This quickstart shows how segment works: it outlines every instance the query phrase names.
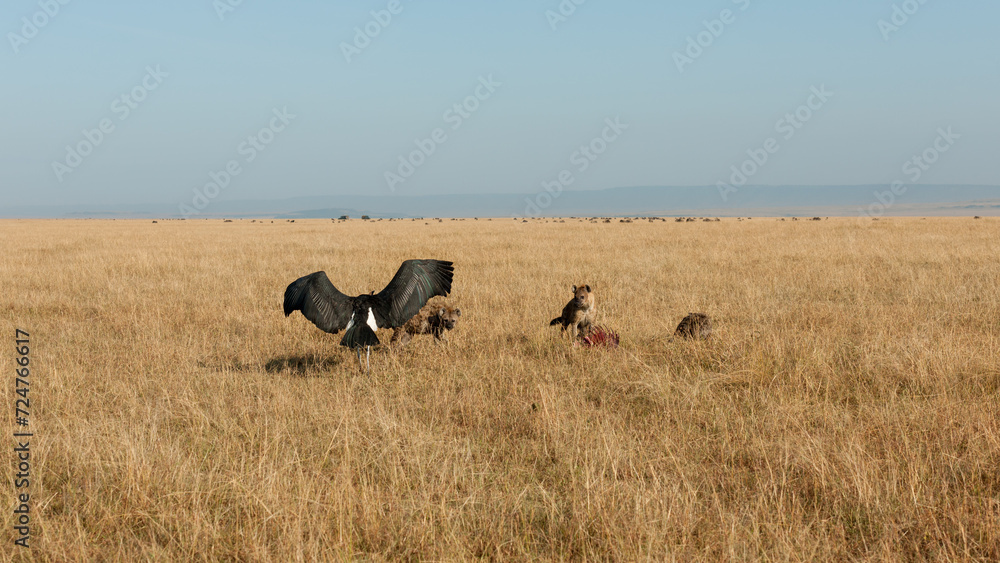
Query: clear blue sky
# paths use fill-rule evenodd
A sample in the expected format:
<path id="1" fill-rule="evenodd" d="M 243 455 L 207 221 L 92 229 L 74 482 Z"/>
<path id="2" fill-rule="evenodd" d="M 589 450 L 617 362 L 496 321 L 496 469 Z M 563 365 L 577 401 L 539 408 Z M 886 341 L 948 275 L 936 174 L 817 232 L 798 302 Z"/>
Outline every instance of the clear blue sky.
<path id="1" fill-rule="evenodd" d="M 962 137 L 920 179 L 921 183 L 1000 184 L 994 163 L 1000 150 L 1000 5 L 995 0 L 927 1 L 886 41 L 878 22 L 893 17 L 893 0 L 794 1 L 789 0 L 641 1 L 587 0 L 553 30 L 545 11 L 559 11 L 559 0 L 450 1 L 400 0 L 403 9 L 348 63 L 342 50 L 389 0 L 343 2 L 246 0 L 220 18 L 212 0 L 118 1 L 72 0 L 22 42 L 23 17 L 44 21 L 39 0 L 6 0 L 0 10 L 3 126 L 0 148 L 0 205 L 183 202 L 233 160 L 241 170 L 218 199 L 277 198 L 299 195 L 534 192 L 565 169 L 573 170 L 573 190 L 642 185 L 714 185 L 772 136 L 781 146 L 749 183 L 798 185 L 887 183 L 905 177 L 900 169 L 909 158 L 934 144 L 938 129 L 950 127 Z M 834 95 L 788 141 L 775 131 L 778 121 L 808 100 L 811 87 L 823 86 Z M 385 175 L 439 127 L 447 136 L 408 178 L 391 192 Z M 607 118 L 618 118 L 629 126 L 583 173 L 570 160 L 579 147 L 601 135 Z M 679 72 L 674 55 L 725 9 L 733 10 L 731 20 L 694 61 Z M 115 128 L 60 181 L 52 163 L 68 163 L 66 145 L 76 146 L 105 119 Z M 475 93 L 481 77 L 501 83 L 456 130 L 445 112 Z M 245 140 L 273 123 L 273 110 L 284 108 L 295 116 L 251 162 Z M 125 115 L 120 98 L 145 81 L 157 87 Z M 147 67 L 160 69 L 167 77 L 146 78 Z"/>

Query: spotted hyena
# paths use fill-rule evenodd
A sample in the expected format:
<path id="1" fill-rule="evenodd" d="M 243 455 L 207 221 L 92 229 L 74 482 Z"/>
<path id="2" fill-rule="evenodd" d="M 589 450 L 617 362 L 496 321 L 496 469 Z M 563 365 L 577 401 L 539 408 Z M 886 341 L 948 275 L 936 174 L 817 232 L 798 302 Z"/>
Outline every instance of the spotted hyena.
<path id="1" fill-rule="evenodd" d="M 460 309 L 441 302 L 432 302 L 427 305 L 416 315 L 407 322 L 404 326 L 395 328 L 390 343 L 397 343 L 401 346 L 407 344 L 414 335 L 433 334 L 436 341 L 444 340 L 444 332 L 454 329 L 461 314 Z"/>
<path id="2" fill-rule="evenodd" d="M 569 329 L 571 337 L 575 340 L 579 334 L 584 336 L 588 334 L 596 313 L 595 298 L 590 286 L 586 284 L 572 286 L 573 297 L 563 309 L 561 316 L 550 321 L 550 326 L 561 325 L 563 331 Z"/>

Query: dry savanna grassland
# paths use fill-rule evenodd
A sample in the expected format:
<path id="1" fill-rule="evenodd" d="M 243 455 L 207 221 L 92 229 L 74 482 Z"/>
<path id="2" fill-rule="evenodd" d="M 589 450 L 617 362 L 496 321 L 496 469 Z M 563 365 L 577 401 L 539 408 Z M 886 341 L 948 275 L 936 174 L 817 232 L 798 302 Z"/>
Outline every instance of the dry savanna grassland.
<path id="1" fill-rule="evenodd" d="M 13 469 L 15 328 L 29 331 L 31 343 L 31 548 L 14 547 L 13 479 L 4 479 L 0 561 L 383 560 L 900 560 L 997 561 L 1000 546 L 1000 220 L 964 218 L 796 221 L 757 218 L 714 222 L 445 220 L 413 221 L 2 221 L 0 369 L 4 375 L 3 466 Z M 409 257 L 454 260 L 453 300 L 463 313 L 445 345 L 420 336 L 402 350 L 375 350 L 370 374 L 359 373 L 354 356 L 300 315 L 282 316 L 283 289 L 295 278 L 322 269 L 348 295 L 379 291 Z M 576 347 L 549 324 L 581 282 L 593 286 L 601 323 L 622 335 L 617 350 Z M 688 311 L 709 313 L 716 329 L 708 341 L 670 340 L 671 331 Z"/>

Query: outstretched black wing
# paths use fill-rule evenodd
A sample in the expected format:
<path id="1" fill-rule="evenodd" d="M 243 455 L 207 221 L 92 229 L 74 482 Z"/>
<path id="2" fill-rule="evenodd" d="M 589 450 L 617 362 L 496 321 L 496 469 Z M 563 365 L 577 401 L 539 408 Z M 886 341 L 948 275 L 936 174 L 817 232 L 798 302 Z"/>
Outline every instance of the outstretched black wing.
<path id="1" fill-rule="evenodd" d="M 284 295 L 284 312 L 286 317 L 296 310 L 300 310 L 304 316 L 322 330 L 334 334 L 348 325 L 352 315 L 352 299 L 338 291 L 328 278 L 324 271 L 319 271 L 300 278 L 288 286 Z"/>
<path id="2" fill-rule="evenodd" d="M 454 270 L 452 262 L 436 260 L 406 260 L 401 266 L 389 284 L 377 295 L 379 306 L 373 310 L 379 328 L 392 328 L 402 326 L 420 310 L 432 296 L 447 296 L 451 289 Z"/>

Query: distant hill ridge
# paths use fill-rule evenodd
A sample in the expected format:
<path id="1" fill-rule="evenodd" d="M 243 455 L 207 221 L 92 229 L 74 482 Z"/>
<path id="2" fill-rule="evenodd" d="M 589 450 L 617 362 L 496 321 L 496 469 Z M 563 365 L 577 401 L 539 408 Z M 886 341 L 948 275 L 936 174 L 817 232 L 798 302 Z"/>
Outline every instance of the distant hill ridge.
<path id="1" fill-rule="evenodd" d="M 623 187 L 600 190 L 501 194 L 318 196 L 265 200 L 214 200 L 198 214 L 190 217 L 243 217 L 318 218 L 368 215 L 372 217 L 485 217 L 671 215 L 756 216 L 822 215 L 828 216 L 890 215 L 1000 215 L 1000 186 L 932 185 L 912 185 L 900 194 L 893 194 L 887 184 L 857 186 L 746 186 L 724 199 L 715 186 L 666 187 Z M 24 217 L 69 218 L 182 217 L 178 203 L 147 204 L 15 206 L 0 209 L 0 217 L 13 218 Z"/>

